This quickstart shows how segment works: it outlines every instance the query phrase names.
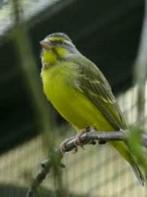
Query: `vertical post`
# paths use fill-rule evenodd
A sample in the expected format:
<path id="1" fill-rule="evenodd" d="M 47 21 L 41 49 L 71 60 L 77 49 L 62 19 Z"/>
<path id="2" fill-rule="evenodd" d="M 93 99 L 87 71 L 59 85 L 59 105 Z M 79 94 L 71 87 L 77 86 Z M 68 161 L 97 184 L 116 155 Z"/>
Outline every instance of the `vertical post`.
<path id="1" fill-rule="evenodd" d="M 145 91 L 147 72 L 147 0 L 145 0 L 144 18 L 142 30 L 139 47 L 138 53 L 135 64 L 134 71 L 134 80 L 137 87 L 137 119 L 138 127 L 137 129 L 133 129 L 131 133 L 130 139 L 129 141 L 132 152 L 134 155 L 138 164 L 141 166 L 145 174 L 146 177 L 147 175 L 147 163 L 146 154 L 144 154 L 141 144 L 141 128 L 142 130 L 144 125 L 145 111 Z"/>
<path id="2" fill-rule="evenodd" d="M 145 0 L 145 12 L 144 17 L 143 26 L 142 30 L 140 43 L 138 53 L 135 64 L 135 70 L 134 68 L 135 73 L 134 80 L 137 86 L 137 90 L 138 94 L 137 99 L 137 114 L 138 126 L 141 126 L 143 122 L 144 115 L 145 109 L 145 85 L 147 73 L 147 0 Z"/>

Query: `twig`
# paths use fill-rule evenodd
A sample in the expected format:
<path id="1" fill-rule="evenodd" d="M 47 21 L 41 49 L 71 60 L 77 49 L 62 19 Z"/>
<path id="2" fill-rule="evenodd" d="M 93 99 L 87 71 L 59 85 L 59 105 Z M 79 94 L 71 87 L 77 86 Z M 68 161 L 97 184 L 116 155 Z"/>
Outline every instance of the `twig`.
<path id="1" fill-rule="evenodd" d="M 105 132 L 107 131 L 97 132 L 94 130 L 91 131 L 80 135 L 80 144 L 77 143 L 79 143 L 79 139 L 76 136 L 69 138 L 60 144 L 60 147 L 56 150 L 54 154 L 55 154 L 57 159 L 58 163 L 59 166 L 64 167 L 64 166 L 61 162 L 63 155 L 67 152 L 77 149 L 77 146 L 82 146 L 88 144 L 95 144 L 92 142 L 94 142 L 98 141 L 99 143 L 103 142 L 118 141 L 125 141 L 129 139 L 129 137 L 127 134 L 127 132 L 121 131 Z M 37 175 L 34 179 L 30 188 L 27 193 L 26 197 L 33 197 L 38 187 L 46 177 L 47 175 L 50 171 L 54 164 L 55 163 L 51 161 L 51 158 L 48 158 L 46 161 L 41 163 L 41 168 Z M 142 134 L 142 142 L 143 146 L 147 147 L 147 134 Z"/>

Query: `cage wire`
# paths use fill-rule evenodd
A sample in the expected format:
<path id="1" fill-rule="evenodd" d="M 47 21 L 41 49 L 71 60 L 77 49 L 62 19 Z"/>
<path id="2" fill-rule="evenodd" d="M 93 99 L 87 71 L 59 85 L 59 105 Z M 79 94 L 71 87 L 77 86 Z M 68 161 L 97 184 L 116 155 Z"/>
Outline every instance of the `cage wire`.
<path id="1" fill-rule="evenodd" d="M 41 196 L 46 196 L 89 197 L 118 197 L 129 196 L 131 195 L 135 197 L 140 196 L 147 197 L 147 191 L 146 187 L 141 187 L 138 183 L 130 167 L 108 143 L 104 145 L 97 145 L 93 146 L 89 145 L 85 147 L 85 150 L 81 149 L 75 154 L 69 153 L 65 155 L 63 161 L 66 165 L 66 169 L 62 169 L 62 173 L 56 173 L 51 172 L 42 184 L 40 188 Z M 49 152 L 51 152 L 54 146 L 67 137 L 67 135 L 61 137 L 61 135 L 54 135 L 49 131 L 54 130 L 55 125 L 50 126 L 49 123 L 50 116 L 41 118 L 40 127 L 38 127 L 45 132 L 22 145 L 21 145 L 5 154 L 0 157 L 0 183 L 7 185 L 6 189 L 1 191 L 1 197 L 10 196 L 25 196 L 28 187 L 32 180 L 32 178 L 37 172 L 40 161 L 45 159 L 47 155 L 47 148 L 49 148 Z M 117 100 L 129 124 L 133 125 L 138 122 L 138 79 L 137 83 L 127 91 L 118 96 Z M 31 67 L 33 69 L 35 65 L 33 58 L 29 67 L 25 68 L 27 62 L 24 63 L 25 52 L 20 50 L 25 50 L 21 48 L 20 41 L 25 40 L 24 45 L 27 51 L 30 46 L 26 44 L 29 42 L 27 32 L 21 28 L 16 24 L 16 31 L 12 32 L 18 36 L 12 36 L 12 39 L 17 39 L 17 43 L 16 50 L 19 50 L 20 56 L 21 56 L 22 70 L 25 74 L 23 75 L 28 79 L 27 86 L 30 86 L 29 89 L 33 98 L 34 99 L 41 95 L 38 92 L 38 87 L 34 92 L 33 87 L 37 85 L 38 76 L 34 76 L 35 81 L 30 80 L 28 73 Z M 142 123 L 141 126 L 146 132 L 147 128 L 146 118 L 147 116 L 147 82 L 143 81 L 144 87 L 143 91 L 144 99 L 144 112 L 141 119 Z M 47 114 L 46 105 L 41 99 L 33 106 L 37 105 L 37 121 L 43 114 Z M 69 130 L 68 135 L 69 137 L 73 133 L 72 128 L 64 128 Z M 47 134 L 48 139 L 46 143 L 44 140 L 45 138 L 41 136 Z M 19 14 L 14 22 L 19 23 Z M 29 50 L 30 59 L 31 57 L 31 50 Z M 62 194 L 57 192 L 62 189 Z M 56 128 L 60 134 L 60 128 Z M 140 68 L 138 72 L 143 72 Z M 54 137 L 54 143 L 51 142 Z M 45 144 L 50 147 L 44 147 Z"/>
<path id="2" fill-rule="evenodd" d="M 128 196 L 133 195 L 134 197 L 141 196 L 145 197 L 147 193 L 146 187 L 141 187 L 138 183 L 130 167 L 125 160 L 123 160 L 117 152 L 107 144 L 106 145 L 86 146 L 84 150 L 80 149 L 76 154 L 69 153 L 65 155 L 63 162 L 66 166 L 66 168 L 62 170 L 62 175 L 63 187 L 66 191 L 65 196 L 80 196 L 88 197 L 107 196 L 111 197 L 118 196 Z M 31 182 L 32 178 L 36 174 L 39 169 L 39 163 L 46 158 L 46 154 L 44 152 L 44 148 L 42 145 L 42 136 L 38 136 L 30 141 L 5 154 L 0 157 L 0 182 L 3 184 L 14 185 L 21 188 L 25 188 L 25 191 Z M 137 119 L 137 90 L 136 85 L 118 97 L 118 102 L 127 119 L 130 124 L 136 123 Z M 51 172 L 42 184 L 42 190 L 48 191 L 48 196 L 56 196 L 56 189 L 54 179 L 54 174 Z M 147 125 L 145 120 L 147 115 L 147 94 L 146 94 L 145 101 L 145 113 L 143 126 L 146 131 Z M 15 192 L 8 195 L 8 191 L 2 191 L 5 193 L 1 196 L 16 196 Z M 61 138 L 58 136 L 56 136 L 58 142 L 63 140 L 66 136 Z M 145 92 L 147 92 L 147 82 L 145 86 Z M 71 132 L 69 127 L 69 134 Z"/>

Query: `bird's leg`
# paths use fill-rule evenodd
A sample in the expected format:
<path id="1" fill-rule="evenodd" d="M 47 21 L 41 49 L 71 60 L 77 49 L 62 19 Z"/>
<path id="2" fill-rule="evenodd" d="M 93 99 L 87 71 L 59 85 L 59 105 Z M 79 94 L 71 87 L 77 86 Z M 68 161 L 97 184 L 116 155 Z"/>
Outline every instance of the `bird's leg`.
<path id="1" fill-rule="evenodd" d="M 78 146 L 79 146 L 84 149 L 84 145 L 81 139 L 81 137 L 83 134 L 91 131 L 91 128 L 89 126 L 85 128 L 80 130 L 80 133 L 76 135 L 76 139 L 75 144 L 77 148 L 78 151 Z"/>
<path id="2" fill-rule="evenodd" d="M 84 147 L 84 143 L 82 141 L 81 137 L 84 133 L 91 132 L 95 132 L 96 129 L 93 127 L 89 127 L 89 126 L 85 128 L 80 130 L 80 133 L 76 135 L 75 147 L 76 145 L 75 152 L 79 151 L 78 150 L 78 146 L 82 147 L 83 149 Z M 98 143 L 94 140 L 90 140 L 89 144 L 90 144 L 94 145 Z M 105 144 L 107 142 L 103 140 L 100 140 L 99 143 L 101 145 Z"/>
<path id="3" fill-rule="evenodd" d="M 88 130 L 85 132 L 95 132 L 96 130 L 96 128 L 94 127 L 87 127 L 86 129 Z M 102 145 L 106 143 L 107 142 L 103 140 L 99 140 L 99 142 L 97 142 L 101 145 Z M 93 145 L 97 144 L 98 143 L 94 140 L 91 140 L 89 143 Z"/>
<path id="4" fill-rule="evenodd" d="M 63 141 L 60 145 L 60 151 L 63 155 L 65 152 L 66 151 L 67 152 L 66 146 L 68 143 L 69 142 L 73 139 L 75 139 L 75 144 L 74 142 L 75 147 L 74 149 L 74 153 L 78 151 L 78 146 L 81 146 L 79 147 L 84 148 L 84 143 L 86 142 L 83 142 L 81 136 L 85 133 L 90 132 L 94 132 L 95 130 L 95 128 L 91 127 L 87 126 L 89 127 L 86 127 L 80 130 L 80 133 L 78 134 L 74 137 L 69 138 Z M 96 141 L 94 140 L 90 140 L 90 142 L 88 143 L 95 145 L 96 143 Z"/>

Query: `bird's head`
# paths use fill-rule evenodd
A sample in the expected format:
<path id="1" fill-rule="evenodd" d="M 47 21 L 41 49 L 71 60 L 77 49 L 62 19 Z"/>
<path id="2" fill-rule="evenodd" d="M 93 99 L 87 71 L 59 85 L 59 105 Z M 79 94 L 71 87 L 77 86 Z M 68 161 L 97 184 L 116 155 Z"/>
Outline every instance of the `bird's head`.
<path id="1" fill-rule="evenodd" d="M 53 65 L 57 63 L 57 61 L 63 60 L 69 55 L 72 53 L 75 53 L 77 51 L 76 48 L 69 37 L 66 34 L 62 33 L 52 33 L 46 37 L 40 42 L 42 49 L 41 57 L 43 66 L 46 67 Z"/>

